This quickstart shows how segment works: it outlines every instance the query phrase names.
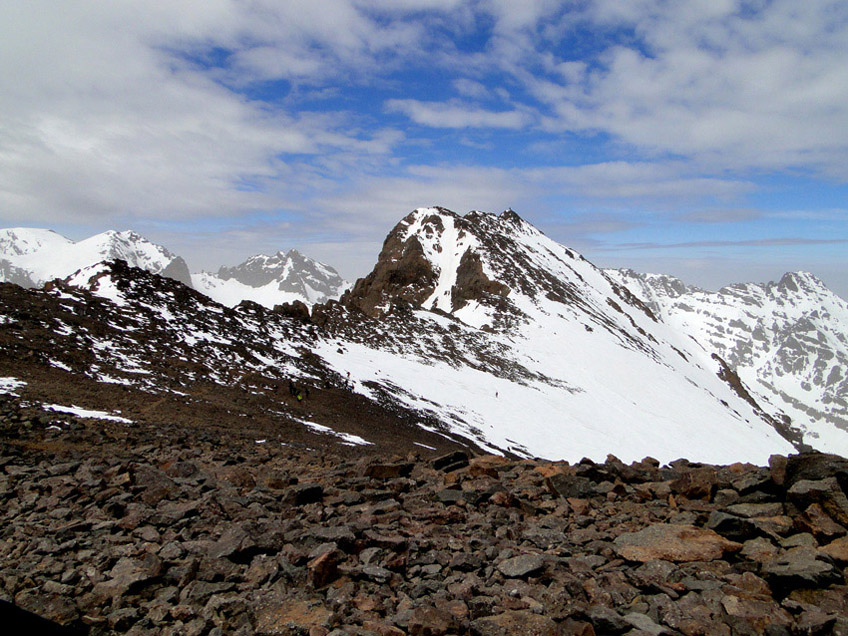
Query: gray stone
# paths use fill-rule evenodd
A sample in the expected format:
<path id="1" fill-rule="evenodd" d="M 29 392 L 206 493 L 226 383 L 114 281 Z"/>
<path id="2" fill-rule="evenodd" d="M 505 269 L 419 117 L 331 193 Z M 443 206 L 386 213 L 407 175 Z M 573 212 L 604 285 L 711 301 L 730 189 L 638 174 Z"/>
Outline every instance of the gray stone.
<path id="1" fill-rule="evenodd" d="M 392 572 L 382 567 L 374 565 L 369 565 L 359 568 L 362 577 L 380 584 L 387 583 L 392 578 Z"/>
<path id="2" fill-rule="evenodd" d="M 624 620 L 635 629 L 641 632 L 655 636 L 672 636 L 674 632 L 658 624 L 645 614 L 635 613 L 631 613 L 624 616 Z"/>
<path id="3" fill-rule="evenodd" d="M 505 576 L 509 578 L 522 578 L 530 576 L 539 572 L 545 567 L 545 561 L 542 556 L 535 554 L 526 554 L 510 558 L 503 561 L 497 565 L 497 569 Z"/>
<path id="4" fill-rule="evenodd" d="M 766 563 L 763 568 L 763 575 L 773 587 L 782 590 L 790 590 L 798 588 L 810 588 L 825 587 L 829 585 L 842 583 L 844 579 L 841 571 L 836 567 L 830 557 L 812 548 L 806 547 L 794 548 Z"/>

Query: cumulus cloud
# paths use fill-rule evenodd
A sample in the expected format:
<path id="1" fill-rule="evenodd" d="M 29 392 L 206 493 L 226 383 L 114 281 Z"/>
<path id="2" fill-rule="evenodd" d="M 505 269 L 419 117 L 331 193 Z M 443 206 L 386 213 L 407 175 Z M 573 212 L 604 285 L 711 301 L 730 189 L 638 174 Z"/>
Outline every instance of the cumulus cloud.
<path id="1" fill-rule="evenodd" d="M 848 129 L 844 125 L 848 92 L 848 67 L 843 63 L 848 53 L 848 7 L 844 3 L 818 0 L 800 6 L 792 1 L 780 0 L 756 7 L 736 1 L 700 3 L 620 2 L 601 1 L 590 4 L 585 19 L 600 28 L 633 29 L 638 39 L 632 44 L 617 43 L 599 53 L 596 66 L 571 76 L 571 81 L 534 75 L 527 78 L 529 89 L 552 110 L 546 125 L 550 130 L 602 130 L 640 149 L 675 153 L 714 167 L 748 169 L 802 167 L 844 177 L 845 158 L 848 153 Z"/>

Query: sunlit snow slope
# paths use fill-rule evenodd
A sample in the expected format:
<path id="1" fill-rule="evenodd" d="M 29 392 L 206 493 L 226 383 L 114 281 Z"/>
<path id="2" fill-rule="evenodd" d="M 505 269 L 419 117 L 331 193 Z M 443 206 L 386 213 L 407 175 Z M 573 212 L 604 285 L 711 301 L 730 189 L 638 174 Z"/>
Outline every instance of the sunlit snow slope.
<path id="1" fill-rule="evenodd" d="M 779 282 L 735 284 L 713 292 L 685 285 L 674 277 L 655 274 L 640 274 L 627 269 L 608 272 L 647 303 L 667 324 L 691 336 L 707 350 L 715 352 L 732 365 L 763 408 L 775 414 L 782 412 L 791 418 L 792 426 L 802 432 L 804 441 L 815 448 L 848 455 L 848 305 L 814 276 L 804 272 L 787 273 Z"/>
<path id="2" fill-rule="evenodd" d="M 422 410 L 484 446 L 551 458 L 602 459 L 610 452 L 627 461 L 652 456 L 666 462 L 681 456 L 718 463 L 747 460 L 763 463 L 771 453 L 793 450 L 762 413 L 734 391 L 722 377 L 727 370 L 697 343 L 654 318 L 649 309 L 624 288 L 575 252 L 551 240 L 510 210 L 499 216 L 475 212 L 462 217 L 441 208 L 423 208 L 407 216 L 388 236 L 375 270 L 341 300 L 344 305 L 379 319 L 358 334 L 348 332 L 318 344 L 317 352 L 344 374 L 349 371 L 357 389 L 378 398 L 389 396 L 410 408 Z"/>

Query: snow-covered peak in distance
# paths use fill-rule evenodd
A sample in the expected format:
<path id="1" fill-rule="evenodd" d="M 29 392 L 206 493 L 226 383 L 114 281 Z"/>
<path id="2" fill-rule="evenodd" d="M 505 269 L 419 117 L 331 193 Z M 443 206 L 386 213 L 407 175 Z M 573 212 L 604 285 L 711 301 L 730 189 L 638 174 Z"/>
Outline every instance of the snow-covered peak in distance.
<path id="1" fill-rule="evenodd" d="M 66 246 L 74 242 L 49 229 L 31 228 L 6 228 L 0 230 L 0 253 L 7 258 L 19 257 L 37 252 L 45 248 L 49 249 Z"/>
<path id="2" fill-rule="evenodd" d="M 243 300 L 251 300 L 272 309 L 276 305 L 297 300 L 309 306 L 338 298 L 350 285 L 331 267 L 311 259 L 293 249 L 286 253 L 280 251 L 272 255 L 259 254 L 234 267 L 221 267 L 217 274 L 202 272 L 192 276 L 195 287 L 215 300 L 227 306 L 234 306 Z"/>
<path id="3" fill-rule="evenodd" d="M 761 406 L 774 414 L 783 413 L 791 418 L 793 427 L 801 431 L 807 444 L 819 448 L 829 448 L 844 455 L 848 453 L 848 304 L 834 294 L 815 276 L 806 272 L 788 272 L 778 282 L 733 284 L 716 291 L 708 291 L 683 285 L 677 278 L 656 274 L 639 274 L 630 270 L 611 270 L 607 272 L 626 286 L 669 325 L 693 338 L 707 350 L 716 353 L 731 365 Z"/>
<path id="4" fill-rule="evenodd" d="M 50 230 L 31 228 L 0 229 L 0 259 L 21 275 L 25 274 L 28 279 L 23 286 L 39 286 L 52 279 L 68 277 L 79 270 L 106 260 L 123 259 L 131 265 L 192 285 L 185 261 L 161 246 L 153 243 L 132 231 L 107 231 L 77 242 L 72 241 Z M 22 284 L 10 275 L 5 280 Z"/>

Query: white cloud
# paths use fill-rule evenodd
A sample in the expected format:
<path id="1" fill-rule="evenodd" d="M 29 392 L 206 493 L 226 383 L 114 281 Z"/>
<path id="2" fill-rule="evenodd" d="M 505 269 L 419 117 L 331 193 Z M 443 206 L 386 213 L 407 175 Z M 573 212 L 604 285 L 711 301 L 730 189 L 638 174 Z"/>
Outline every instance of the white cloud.
<path id="1" fill-rule="evenodd" d="M 616 45 L 599 56 L 600 65 L 582 76 L 574 74 L 562 82 L 530 75 L 526 85 L 556 114 L 546 122 L 548 130 L 604 131 L 642 150 L 676 153 L 707 165 L 736 169 L 778 169 L 801 167 L 847 177 L 848 137 L 848 65 L 848 6 L 840 2 L 816 1 L 800 4 L 782 0 L 764 5 L 757 11 L 746 13 L 741 2 L 594 2 L 589 15 L 595 24 L 634 28 L 640 39 L 640 47 Z"/>
<path id="2" fill-rule="evenodd" d="M 517 129 L 525 127 L 530 121 L 530 115 L 526 112 L 514 110 L 500 111 L 485 110 L 455 101 L 445 102 L 426 102 L 409 99 L 393 99 L 387 101 L 385 107 L 388 112 L 396 112 L 405 114 L 416 123 L 437 128 L 486 128 Z"/>
<path id="3" fill-rule="evenodd" d="M 381 129 L 357 130 L 343 113 L 327 114 L 293 113 L 245 98 L 216 81 L 216 70 L 192 63 L 183 53 L 202 54 L 212 45 L 235 46 L 244 39 L 267 43 L 246 49 L 245 58 L 257 51 L 253 66 L 242 60 L 235 60 L 251 79 L 317 74 L 332 66 L 334 74 L 342 72 L 341 58 L 353 64 L 358 57 L 371 55 L 375 39 L 390 47 L 393 41 L 411 33 L 407 28 L 381 29 L 349 7 L 296 3 L 239 3 L 220 0 L 196 5 L 166 2 L 129 5 L 107 2 L 57 5 L 35 1 L 8 5 L 0 22 L 0 171 L 0 218 L 13 223 L 39 218 L 39 223 L 106 218 L 127 222 L 134 217 L 173 218 L 240 214 L 286 205 L 290 195 L 277 189 L 270 197 L 262 185 L 307 169 L 278 161 L 281 155 L 333 154 L 341 162 L 388 153 L 402 135 Z M 323 54 L 312 58 L 305 52 L 318 40 L 325 45 Z M 316 20 L 322 10 L 329 19 Z"/>

